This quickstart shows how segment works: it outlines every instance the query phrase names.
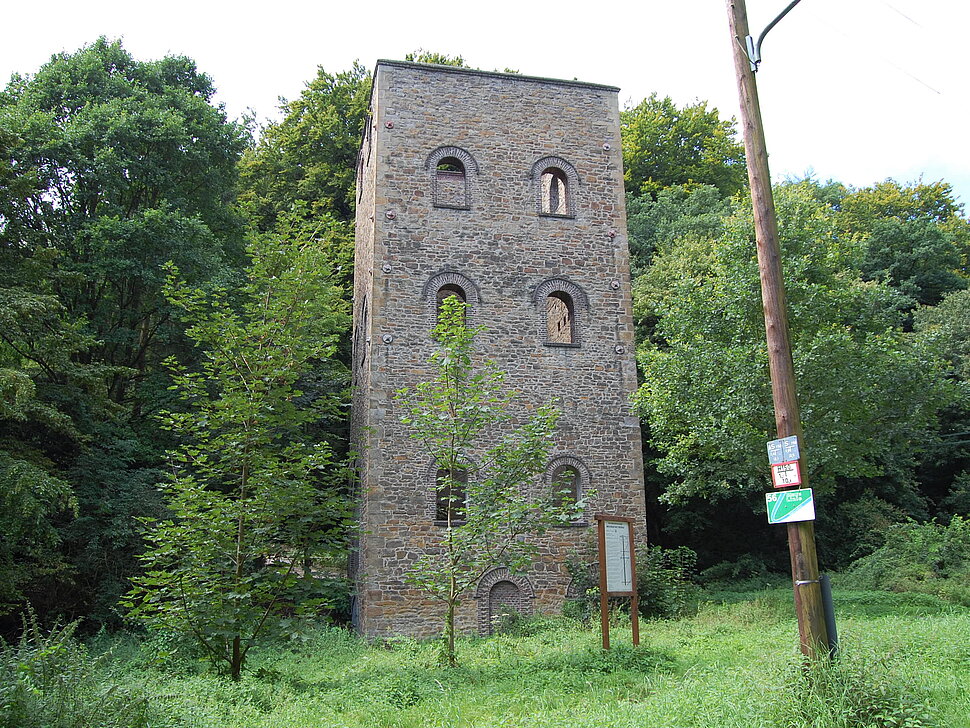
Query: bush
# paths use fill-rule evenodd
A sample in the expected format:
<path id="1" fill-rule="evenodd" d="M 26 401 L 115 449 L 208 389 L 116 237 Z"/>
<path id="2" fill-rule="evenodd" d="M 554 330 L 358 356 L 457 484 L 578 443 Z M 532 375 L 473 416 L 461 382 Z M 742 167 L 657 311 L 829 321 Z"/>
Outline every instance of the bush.
<path id="1" fill-rule="evenodd" d="M 665 549 L 659 546 L 650 546 L 637 552 L 637 588 L 640 612 L 644 617 L 663 618 L 674 618 L 686 615 L 695 610 L 700 588 L 695 584 L 696 574 L 697 553 L 684 546 L 671 549 Z"/>
<path id="2" fill-rule="evenodd" d="M 691 613 L 696 607 L 700 590 L 695 582 L 697 554 L 685 546 L 669 549 L 658 546 L 650 546 L 637 550 L 637 590 L 640 614 L 648 618 L 674 618 Z M 598 570 L 576 556 L 566 563 L 573 580 L 571 590 L 576 596 L 563 605 L 563 616 L 585 621 L 598 612 Z M 620 601 L 621 609 L 627 609 L 628 600 Z"/>
<path id="3" fill-rule="evenodd" d="M 77 622 L 53 629 L 48 635 L 39 626 L 32 612 L 24 622 L 23 634 L 15 646 L 0 641 L 0 725 L 25 728 L 138 728 L 149 725 L 148 703 L 141 695 L 104 679 L 103 669 L 107 654 L 93 659 L 84 646 L 74 639 Z"/>
<path id="4" fill-rule="evenodd" d="M 848 571 L 858 588 L 897 591 L 916 591 L 935 594 L 962 603 L 970 586 L 970 520 L 955 515 L 949 524 L 945 526 L 933 521 L 921 524 L 912 521 L 891 526 L 887 533 L 884 545 L 871 554 L 857 560 Z"/>

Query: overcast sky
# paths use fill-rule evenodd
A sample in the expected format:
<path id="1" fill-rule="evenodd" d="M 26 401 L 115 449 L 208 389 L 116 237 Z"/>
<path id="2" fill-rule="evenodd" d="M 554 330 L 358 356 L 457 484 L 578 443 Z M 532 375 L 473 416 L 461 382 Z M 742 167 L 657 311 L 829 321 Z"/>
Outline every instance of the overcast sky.
<path id="1" fill-rule="evenodd" d="M 488 70 L 511 68 L 526 74 L 579 80 L 619 86 L 621 104 L 636 104 L 652 92 L 670 96 L 680 105 L 703 99 L 727 117 L 739 115 L 725 0 L 641 0 L 632 3 L 501 0 L 468 3 L 434 0 L 352 2 L 325 0 L 316 3 L 184 0 L 161 3 L 50 0 L 12 3 L 5 8 L 0 46 L 0 78 L 6 80 L 12 72 L 32 73 L 56 51 L 73 51 L 102 35 L 120 39 L 136 58 L 147 60 L 171 53 L 191 56 L 213 78 L 231 118 L 250 108 L 262 119 L 277 117 L 278 97 L 295 98 L 320 66 L 333 73 L 348 69 L 356 59 L 370 69 L 378 58 L 400 59 L 419 47 L 464 57 L 467 64 Z M 891 177 L 901 182 L 948 180 L 963 202 L 970 202 L 970 146 L 966 138 L 970 108 L 966 71 L 970 68 L 970 3 L 965 0 L 803 0 L 766 38 L 758 80 L 773 177 L 813 175 L 861 187 Z M 748 15 L 754 36 L 787 5 L 787 0 L 748 0 Z"/>

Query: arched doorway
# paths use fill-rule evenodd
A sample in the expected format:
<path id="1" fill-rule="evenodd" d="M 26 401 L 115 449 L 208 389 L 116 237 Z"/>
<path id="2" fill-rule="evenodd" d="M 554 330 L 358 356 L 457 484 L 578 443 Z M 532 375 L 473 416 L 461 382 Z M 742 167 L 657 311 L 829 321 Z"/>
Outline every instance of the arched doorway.
<path id="1" fill-rule="evenodd" d="M 507 568 L 495 568 L 484 575 L 479 583 L 475 596 L 479 603 L 478 616 L 480 635 L 485 636 L 499 632 L 506 617 L 531 616 L 533 608 L 534 592 L 527 578 L 520 575 L 512 575 Z"/>

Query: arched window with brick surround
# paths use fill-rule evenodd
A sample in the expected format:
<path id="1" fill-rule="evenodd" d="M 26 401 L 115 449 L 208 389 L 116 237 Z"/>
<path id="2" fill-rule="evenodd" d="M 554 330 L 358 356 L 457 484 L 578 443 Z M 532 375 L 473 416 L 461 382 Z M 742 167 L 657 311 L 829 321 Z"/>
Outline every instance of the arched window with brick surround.
<path id="1" fill-rule="evenodd" d="M 555 278 L 544 281 L 537 287 L 534 297 L 534 303 L 537 308 L 539 336 L 544 345 L 551 346 L 577 347 L 581 345 L 582 334 L 582 326 L 588 311 L 588 298 L 581 287 L 563 278 Z"/>
<path id="2" fill-rule="evenodd" d="M 578 503 L 586 497 L 590 489 L 590 472 L 583 459 L 570 455 L 559 455 L 548 462 L 543 480 L 553 502 L 559 505 L 568 505 Z M 586 525 L 585 517 L 581 516 L 570 524 L 561 525 Z"/>
<path id="3" fill-rule="evenodd" d="M 449 283 L 441 286 L 436 293 L 436 317 L 440 318 L 441 309 L 445 301 L 453 297 L 462 303 L 467 304 L 467 296 L 463 288 L 456 284 Z"/>
<path id="4" fill-rule="evenodd" d="M 531 175 L 537 213 L 542 216 L 571 218 L 576 216 L 576 196 L 579 186 L 579 177 L 574 166 L 566 160 L 557 156 L 547 156 L 538 160 L 533 164 Z"/>
<path id="5" fill-rule="evenodd" d="M 557 344 L 573 344 L 575 337 L 574 322 L 575 324 L 574 304 L 569 294 L 562 291 L 553 291 L 546 298 L 547 332 L 546 342 Z"/>
<path id="6" fill-rule="evenodd" d="M 478 287 L 472 280 L 460 273 L 452 271 L 445 271 L 431 277 L 425 284 L 422 291 L 422 295 L 427 313 L 429 330 L 437 326 L 439 313 L 442 303 L 448 298 L 454 296 L 466 304 L 465 315 L 467 323 L 474 323 L 478 315 L 480 300 Z"/>
<path id="7" fill-rule="evenodd" d="M 526 617 L 531 616 L 534 610 L 535 592 L 533 586 L 525 575 L 518 573 L 512 573 L 507 567 L 496 567 L 485 573 L 477 585 L 474 597 L 478 604 L 478 628 L 480 636 L 487 636 L 501 629 L 504 617 L 515 615 Z"/>
<path id="8" fill-rule="evenodd" d="M 557 505 L 569 505 L 574 504 L 579 501 L 581 491 L 580 474 L 577 468 L 569 464 L 559 466 L 551 475 L 553 495 L 553 502 Z"/>
<path id="9" fill-rule="evenodd" d="M 474 188 L 474 183 L 477 178 L 478 170 L 477 162 L 466 150 L 452 146 L 443 146 L 434 150 L 427 159 L 426 165 L 429 173 L 434 207 L 463 210 L 470 209 Z"/>

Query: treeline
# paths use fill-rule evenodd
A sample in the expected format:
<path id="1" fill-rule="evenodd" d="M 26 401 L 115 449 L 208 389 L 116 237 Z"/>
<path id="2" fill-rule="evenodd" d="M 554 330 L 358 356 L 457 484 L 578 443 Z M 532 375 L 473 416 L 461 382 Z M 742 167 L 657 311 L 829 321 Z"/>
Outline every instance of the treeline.
<path id="1" fill-rule="evenodd" d="M 349 322 L 345 314 L 352 277 L 355 161 L 369 96 L 369 71 L 358 65 L 335 75 L 321 69 L 299 97 L 283 106 L 283 119 L 257 130 L 212 104 L 213 82 L 184 56 L 138 62 L 119 43 L 102 39 L 72 54 L 59 54 L 33 75 L 13 77 L 0 96 L 0 625 L 9 632 L 28 601 L 44 617 L 87 617 L 90 625 L 121 623 L 119 601 L 144 570 L 146 522 L 172 522 L 164 485 L 179 477 L 179 458 L 193 458 L 178 417 L 200 409 L 206 378 L 219 332 L 198 324 L 210 294 L 223 314 L 253 312 L 254 275 L 273 276 L 279 250 L 311 249 L 335 291 L 327 324 L 334 345 L 312 353 L 285 402 L 316 416 L 299 418 L 299 441 L 326 443 L 334 464 L 346 450 Z M 970 511 L 966 353 L 970 298 L 966 290 L 970 224 L 946 183 L 904 185 L 889 181 L 863 189 L 805 179 L 778 185 L 778 203 L 809 469 L 821 503 L 818 528 L 824 566 L 840 567 L 876 548 L 888 524 L 908 519 L 941 519 Z M 643 418 L 652 535 L 659 544 L 692 546 L 706 565 L 745 574 L 778 567 L 786 557 L 759 510 L 768 478 L 764 444 L 772 432 L 771 402 L 744 159 L 733 123 L 702 103 L 682 107 L 653 95 L 621 116 L 643 386 L 636 401 Z M 304 526 L 331 555 L 346 523 L 311 511 Z M 312 482 L 320 499 L 350 497 L 339 479 L 324 476 Z M 306 601 L 334 607 L 335 599 L 304 584 Z M 186 381 L 202 381 L 195 400 L 186 396 Z M 420 53 L 410 60 L 463 61 Z M 307 546 L 306 565 L 320 556 Z"/>

